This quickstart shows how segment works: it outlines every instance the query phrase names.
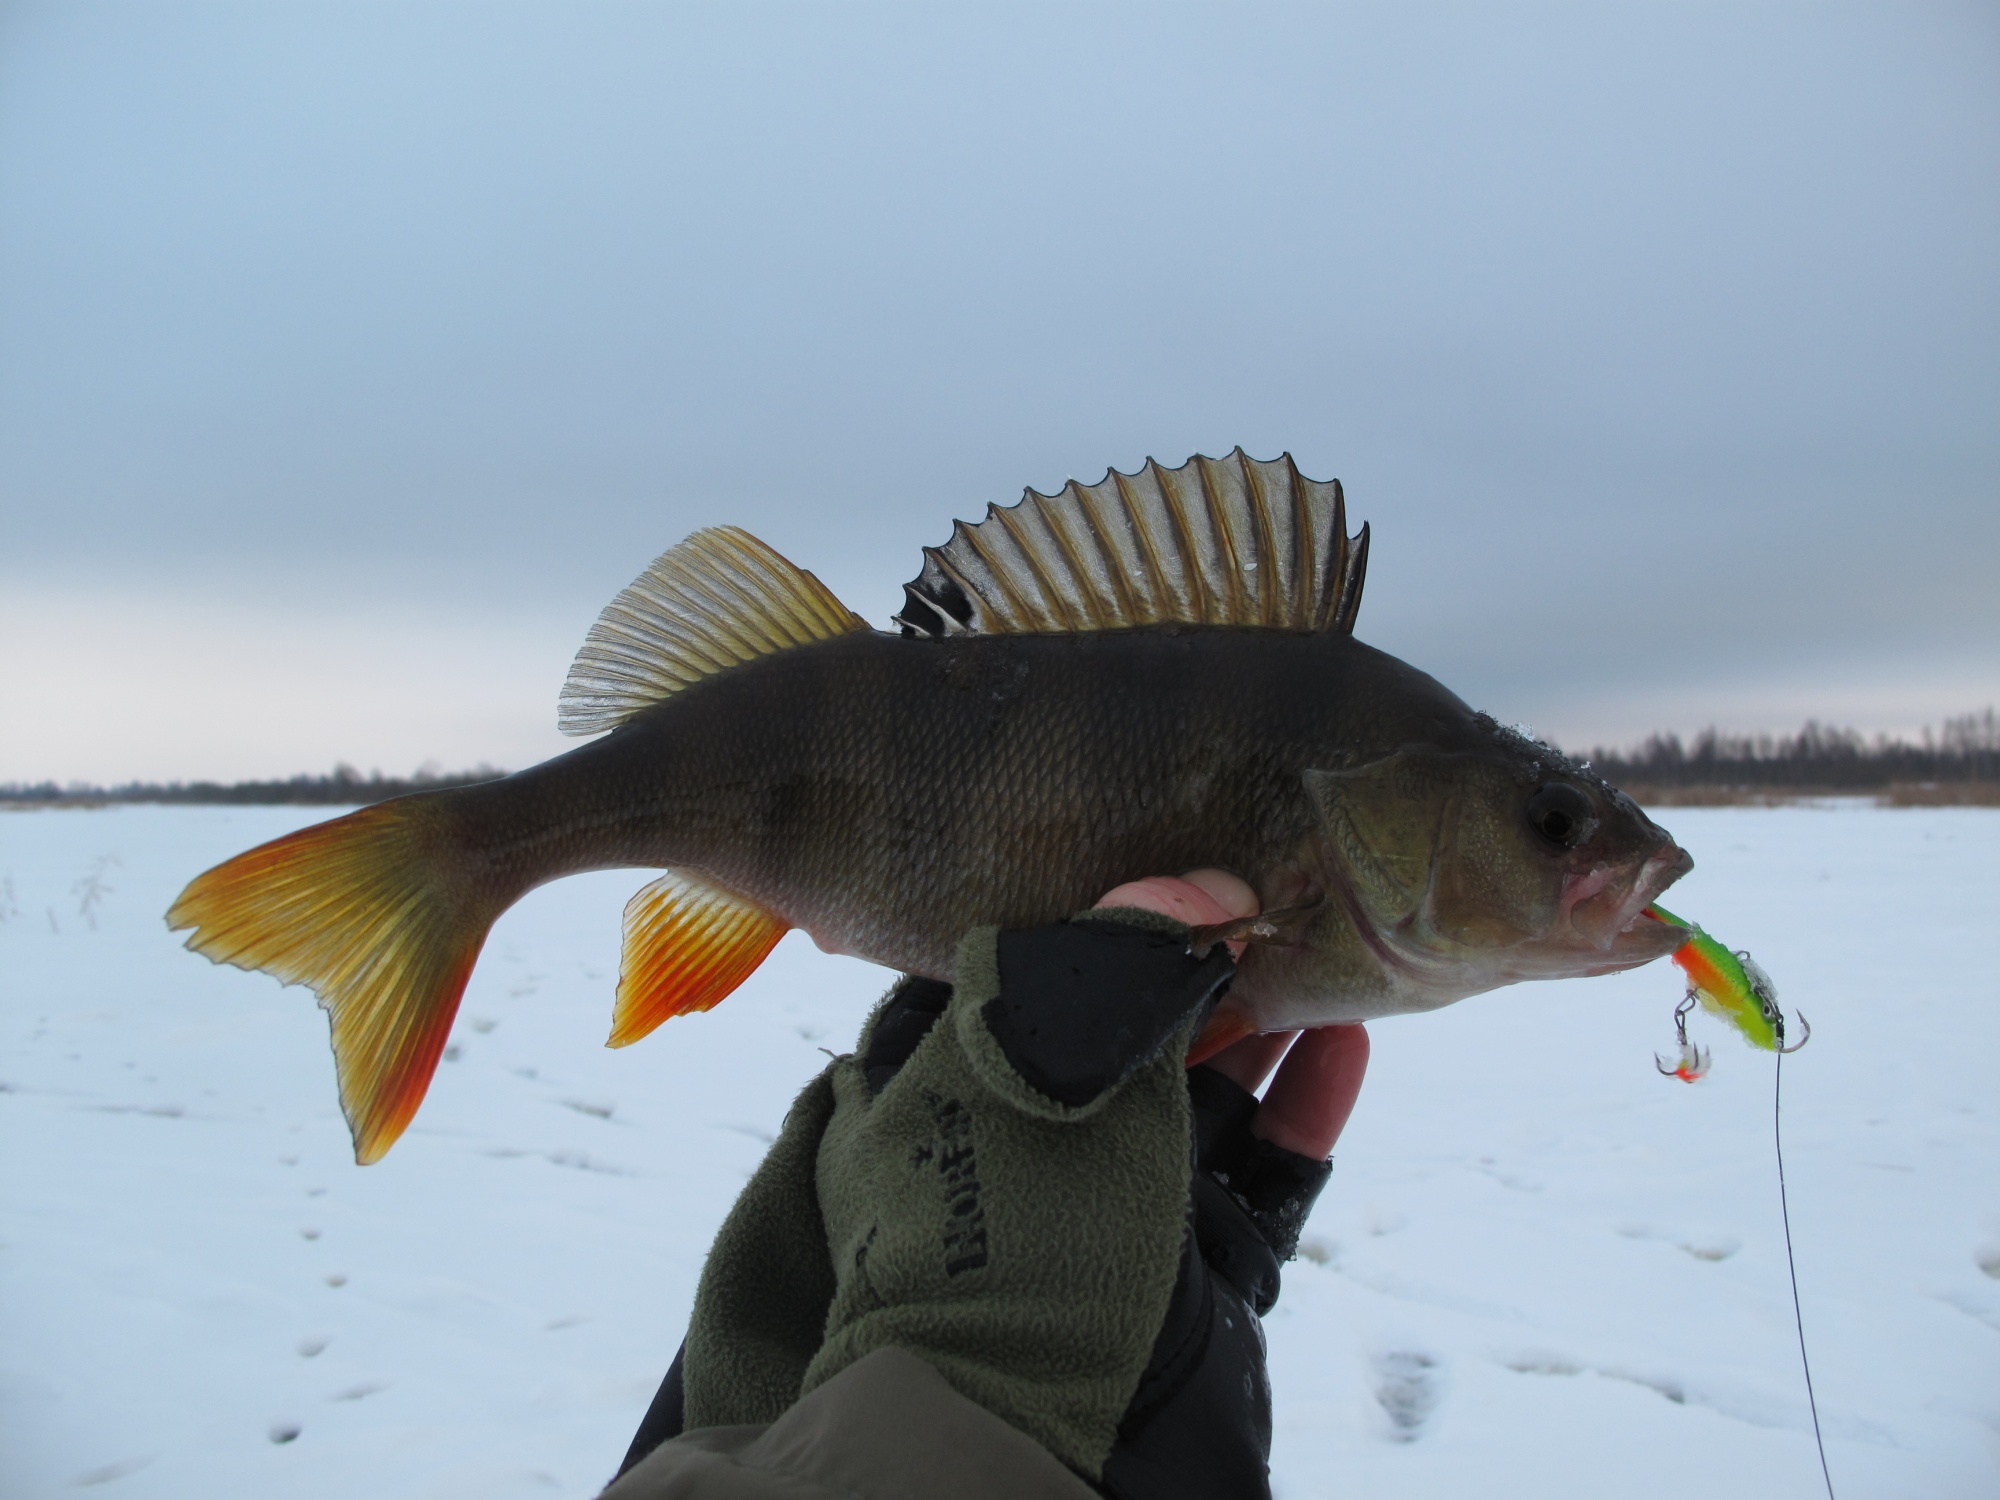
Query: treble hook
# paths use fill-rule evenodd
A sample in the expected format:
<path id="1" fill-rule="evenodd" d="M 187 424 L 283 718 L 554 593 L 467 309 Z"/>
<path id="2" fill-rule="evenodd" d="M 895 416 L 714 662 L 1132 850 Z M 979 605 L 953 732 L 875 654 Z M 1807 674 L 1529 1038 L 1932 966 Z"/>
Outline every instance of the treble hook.
<path id="1" fill-rule="evenodd" d="M 1703 1077 L 1710 1068 L 1711 1056 L 1707 1049 L 1689 1042 L 1686 1029 L 1686 1018 L 1696 1004 L 1696 996 L 1691 992 L 1685 995 L 1675 1010 L 1674 1016 L 1678 1045 L 1678 1057 L 1672 1064 L 1656 1053 L 1656 1069 L 1664 1076 L 1677 1077 L 1689 1083 Z"/>
<path id="2" fill-rule="evenodd" d="M 1776 1049 L 1779 1053 L 1788 1055 L 1799 1050 L 1809 1041 L 1811 1034 L 1810 1023 L 1802 1012 L 1794 1012 L 1802 1030 L 1802 1034 L 1797 1043 L 1789 1046 L 1784 1045 L 1784 1022 L 1781 1014 L 1777 1019 L 1775 1027 L 1776 1039 L 1779 1044 Z"/>

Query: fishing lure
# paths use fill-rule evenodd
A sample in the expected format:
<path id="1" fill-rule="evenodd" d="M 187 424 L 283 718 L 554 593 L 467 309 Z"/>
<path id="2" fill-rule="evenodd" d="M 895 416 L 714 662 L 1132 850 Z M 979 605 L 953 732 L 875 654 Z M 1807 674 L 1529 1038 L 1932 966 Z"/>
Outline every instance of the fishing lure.
<path id="1" fill-rule="evenodd" d="M 1785 1044 L 1785 1019 L 1778 1005 L 1775 983 L 1747 952 L 1731 952 L 1700 928 L 1655 904 L 1647 907 L 1644 916 L 1691 933 L 1689 940 L 1671 954 L 1671 961 L 1687 975 L 1688 991 L 1674 1012 L 1679 1052 L 1674 1060 L 1655 1055 L 1659 1072 L 1691 1083 L 1709 1071 L 1710 1051 L 1688 1040 L 1685 1019 L 1697 1005 L 1730 1024 L 1755 1048 L 1782 1053 L 1794 1052 L 1805 1045 L 1812 1031 L 1803 1014 L 1798 1017 L 1803 1035 L 1792 1045 Z"/>

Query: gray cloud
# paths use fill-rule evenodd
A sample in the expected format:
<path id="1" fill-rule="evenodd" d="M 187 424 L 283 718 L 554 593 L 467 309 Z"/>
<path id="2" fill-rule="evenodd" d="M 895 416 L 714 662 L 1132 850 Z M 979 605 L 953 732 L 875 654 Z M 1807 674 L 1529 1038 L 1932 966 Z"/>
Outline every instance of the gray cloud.
<path id="1" fill-rule="evenodd" d="M 946 8 L 28 5 L 0 18 L 0 577 L 112 590 L 133 577 L 195 597 L 407 599 L 576 623 L 687 529 L 727 519 L 759 531 L 879 619 L 951 518 L 1067 478 L 1241 444 L 1341 478 L 1379 541 L 1362 631 L 1480 700 L 1581 735 L 1667 721 L 1701 699 L 1809 701 L 1864 718 L 1897 681 L 1934 680 L 1939 715 L 2000 693 L 2000 26 L 1981 6 Z"/>

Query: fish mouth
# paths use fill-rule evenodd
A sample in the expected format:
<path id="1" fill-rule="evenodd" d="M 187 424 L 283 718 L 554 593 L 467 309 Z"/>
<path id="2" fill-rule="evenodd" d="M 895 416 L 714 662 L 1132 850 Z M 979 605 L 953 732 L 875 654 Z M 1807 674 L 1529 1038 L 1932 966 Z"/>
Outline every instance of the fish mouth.
<path id="1" fill-rule="evenodd" d="M 1597 973 L 1637 966 L 1674 951 L 1686 941 L 1686 932 L 1646 918 L 1645 911 L 1663 891 L 1693 868 L 1692 856 L 1670 841 L 1635 867 L 1601 867 L 1566 877 L 1561 898 L 1560 917 L 1582 942 L 1604 957 Z"/>

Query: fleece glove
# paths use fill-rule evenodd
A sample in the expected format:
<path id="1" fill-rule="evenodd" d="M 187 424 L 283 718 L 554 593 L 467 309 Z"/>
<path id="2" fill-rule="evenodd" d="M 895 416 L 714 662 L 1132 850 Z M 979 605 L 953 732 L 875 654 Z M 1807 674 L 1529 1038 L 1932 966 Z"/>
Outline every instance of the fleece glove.
<path id="1" fill-rule="evenodd" d="M 933 1365 L 958 1392 L 1033 1438 L 1077 1474 L 1119 1500 L 1266 1494 L 1271 1415 L 1259 1316 L 1276 1300 L 1279 1271 L 1329 1170 L 1251 1135 L 1256 1098 L 1211 1069 L 1184 1070 L 1181 1058 L 1234 972 L 1224 948 L 1193 957 L 1182 925 L 1145 911 L 1097 911 L 1075 921 L 1022 932 L 975 931 L 960 948 L 956 987 L 916 977 L 899 984 L 865 1028 L 856 1054 L 836 1060 L 799 1098 L 774 1149 L 726 1221 L 704 1270 L 688 1338 L 626 1459 L 627 1469 L 681 1429 L 772 1422 L 802 1396 L 880 1349 L 902 1349 Z"/>

